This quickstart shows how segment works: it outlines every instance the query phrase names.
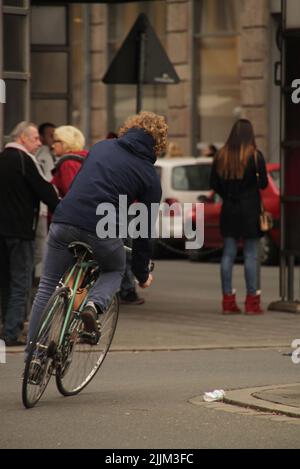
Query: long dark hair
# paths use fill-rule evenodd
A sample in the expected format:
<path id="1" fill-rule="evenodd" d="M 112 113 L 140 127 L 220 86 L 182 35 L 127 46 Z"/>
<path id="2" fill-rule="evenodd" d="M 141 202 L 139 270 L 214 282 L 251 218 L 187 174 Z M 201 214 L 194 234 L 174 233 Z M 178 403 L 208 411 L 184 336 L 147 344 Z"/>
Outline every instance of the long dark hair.
<path id="1" fill-rule="evenodd" d="M 221 149 L 216 156 L 217 171 L 219 175 L 225 179 L 242 179 L 249 159 L 257 150 L 253 127 L 250 121 L 246 119 L 239 119 L 233 126 L 227 141 L 225 145 Z"/>

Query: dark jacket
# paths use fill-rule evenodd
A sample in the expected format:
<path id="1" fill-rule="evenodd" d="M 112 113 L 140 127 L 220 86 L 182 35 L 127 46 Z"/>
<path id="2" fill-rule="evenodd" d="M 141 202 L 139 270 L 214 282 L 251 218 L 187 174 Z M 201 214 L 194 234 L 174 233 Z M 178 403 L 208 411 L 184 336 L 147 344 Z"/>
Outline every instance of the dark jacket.
<path id="1" fill-rule="evenodd" d="M 257 166 L 259 174 L 259 184 L 257 180 L 254 156 L 250 157 L 242 180 L 225 180 L 218 175 L 216 168 L 216 162 L 214 161 L 211 174 L 210 187 L 221 196 L 223 202 L 220 219 L 220 226 L 222 237 L 232 237 L 236 239 L 259 238 L 264 234 L 260 231 L 259 223 L 260 209 L 260 196 L 259 189 L 265 189 L 268 184 L 265 161 L 262 153 L 258 152 L 257 159 Z"/>
<path id="2" fill-rule="evenodd" d="M 54 189 L 40 174 L 35 164 L 29 155 L 22 151 L 11 148 L 6 148 L 0 155 L 0 236 L 7 237 L 13 237 L 30 240 L 34 239 L 38 218 L 40 201 L 43 201 L 48 206 L 50 210 L 54 210 L 58 202 L 58 198 Z"/>
<path id="3" fill-rule="evenodd" d="M 154 167 L 156 159 L 154 151 L 154 141 L 152 137 L 141 129 L 131 129 L 121 138 L 102 141 L 93 146 L 81 170 L 77 175 L 69 191 L 57 207 L 53 217 L 53 222 L 70 224 L 95 234 L 97 223 L 102 216 L 96 215 L 97 206 L 101 203 L 109 203 L 113 205 L 118 213 L 120 195 L 127 195 L 128 206 L 137 200 L 147 206 L 150 215 L 151 203 L 159 203 L 161 198 L 161 189 L 160 182 Z M 151 240 L 138 238 L 133 241 L 132 271 L 140 282 L 144 283 L 148 277 L 148 265 L 151 254 Z"/>

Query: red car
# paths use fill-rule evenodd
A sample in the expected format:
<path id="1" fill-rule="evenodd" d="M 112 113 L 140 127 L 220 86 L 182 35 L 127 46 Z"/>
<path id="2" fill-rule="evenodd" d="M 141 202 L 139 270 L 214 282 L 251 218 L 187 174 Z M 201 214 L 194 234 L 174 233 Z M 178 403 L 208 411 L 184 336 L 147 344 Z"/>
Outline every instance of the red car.
<path id="1" fill-rule="evenodd" d="M 272 214 L 274 223 L 273 229 L 264 236 L 261 240 L 261 254 L 262 264 L 267 265 L 271 265 L 278 262 L 280 241 L 280 194 L 279 189 L 280 165 L 277 163 L 268 163 L 267 170 L 269 182 L 268 186 L 265 190 L 261 191 L 261 194 L 265 210 Z M 200 260 L 211 252 L 221 251 L 223 244 L 223 239 L 220 232 L 219 222 L 222 202 L 219 196 L 212 191 L 209 197 L 200 196 L 199 201 L 205 203 L 204 210 L 204 245 L 202 249 L 198 250 L 193 250 L 187 251 L 190 260 L 195 261 Z M 196 207 L 190 215 L 193 220 L 193 227 L 195 230 Z"/>

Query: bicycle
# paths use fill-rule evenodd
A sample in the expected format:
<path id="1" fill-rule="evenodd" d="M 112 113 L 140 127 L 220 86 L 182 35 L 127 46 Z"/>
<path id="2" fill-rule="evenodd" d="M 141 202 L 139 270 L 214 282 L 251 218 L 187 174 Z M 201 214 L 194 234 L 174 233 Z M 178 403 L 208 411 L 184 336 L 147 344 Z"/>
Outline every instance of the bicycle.
<path id="1" fill-rule="evenodd" d="M 34 337 L 30 344 L 29 352 L 26 360 L 23 378 L 22 399 L 25 408 L 33 408 L 43 395 L 50 380 L 51 376 L 55 376 L 58 391 L 64 396 L 73 396 L 82 391 L 94 377 L 102 364 L 110 347 L 116 328 L 119 310 L 119 302 L 117 293 L 113 298 L 107 311 L 100 315 L 97 321 L 100 335 L 99 341 L 96 332 L 89 333 L 85 331 L 81 317 L 81 312 L 86 304 L 89 290 L 94 284 L 101 272 L 101 268 L 93 259 L 92 249 L 87 244 L 80 242 L 73 242 L 68 246 L 75 258 L 75 263 L 66 271 L 48 302 Z M 124 246 L 125 251 L 131 251 L 129 247 Z M 150 271 L 155 267 L 152 262 Z"/>

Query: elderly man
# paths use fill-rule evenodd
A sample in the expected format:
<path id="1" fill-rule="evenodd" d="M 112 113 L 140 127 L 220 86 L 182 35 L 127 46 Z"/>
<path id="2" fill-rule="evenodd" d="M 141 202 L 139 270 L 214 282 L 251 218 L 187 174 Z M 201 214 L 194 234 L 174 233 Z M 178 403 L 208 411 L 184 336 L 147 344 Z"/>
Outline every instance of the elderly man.
<path id="1" fill-rule="evenodd" d="M 34 155 L 41 144 L 37 128 L 33 123 L 21 122 L 16 126 L 11 135 L 11 142 L 6 145 L 4 150 L 0 155 L 0 283 L 2 318 L 4 324 L 2 337 L 8 346 L 24 344 L 18 339 L 23 327 L 27 296 L 31 285 L 31 279 L 33 268 L 33 244 L 39 212 L 40 201 L 43 201 L 53 212 L 58 202 L 58 198 L 55 191 L 51 184 L 46 181 L 42 174 Z"/>

